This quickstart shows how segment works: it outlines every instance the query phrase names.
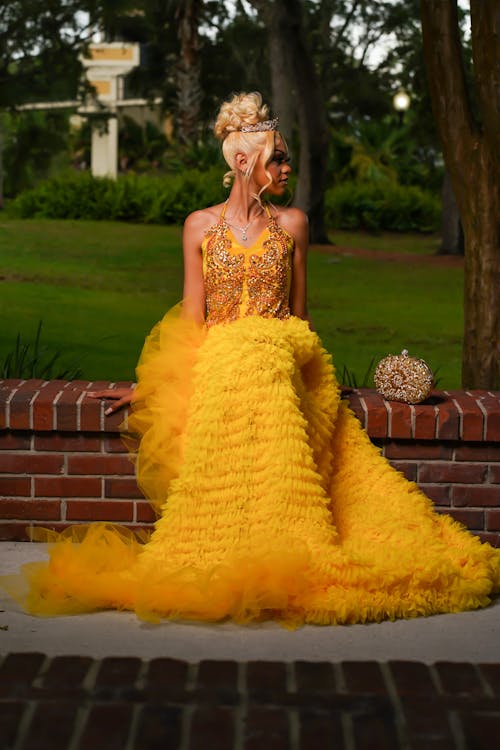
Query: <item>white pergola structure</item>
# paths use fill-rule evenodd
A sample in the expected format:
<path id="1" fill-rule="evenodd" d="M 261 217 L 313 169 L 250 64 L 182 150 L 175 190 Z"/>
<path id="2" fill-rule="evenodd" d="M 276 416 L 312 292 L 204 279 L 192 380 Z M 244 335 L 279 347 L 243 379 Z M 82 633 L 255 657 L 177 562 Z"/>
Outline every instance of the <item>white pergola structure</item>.
<path id="1" fill-rule="evenodd" d="M 19 111 L 39 110 L 46 111 L 57 109 L 75 109 L 79 117 L 89 117 L 91 121 L 91 171 L 94 176 L 117 178 L 118 168 L 118 110 L 122 108 L 148 107 L 161 104 L 161 97 L 156 97 L 152 102 L 142 98 L 124 99 L 124 77 L 140 64 L 139 45 L 119 42 L 114 43 L 94 43 L 89 46 L 89 57 L 82 57 L 81 61 L 86 70 L 86 75 L 95 92 L 94 97 L 88 97 L 86 102 L 75 100 L 52 102 L 33 102 L 20 105 L 15 108 Z"/>
<path id="2" fill-rule="evenodd" d="M 95 43 L 90 45 L 88 57 L 80 58 L 86 70 L 87 79 L 94 88 L 97 101 L 89 101 L 79 108 L 78 114 L 91 117 L 92 132 L 91 155 L 91 171 L 94 176 L 104 176 L 116 178 L 118 170 L 118 129 L 117 108 L 125 103 L 123 95 L 123 78 L 140 64 L 139 44 L 116 43 Z M 102 127 L 102 117 L 106 120 L 106 128 Z"/>

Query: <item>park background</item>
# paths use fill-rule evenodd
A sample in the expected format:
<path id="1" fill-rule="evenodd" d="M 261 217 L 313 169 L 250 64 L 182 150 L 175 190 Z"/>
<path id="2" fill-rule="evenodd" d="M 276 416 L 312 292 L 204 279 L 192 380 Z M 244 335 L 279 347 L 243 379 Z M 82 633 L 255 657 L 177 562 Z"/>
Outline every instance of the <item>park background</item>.
<path id="1" fill-rule="evenodd" d="M 180 296 L 182 272 L 181 223 L 189 211 L 225 199 L 222 178 L 225 167 L 210 129 L 220 102 L 235 90 L 259 90 L 272 105 L 290 144 L 295 177 L 288 200 L 305 209 L 310 216 L 312 243 L 309 265 L 309 304 L 315 326 L 333 357 L 344 385 L 371 385 L 372 366 L 386 354 L 406 349 L 430 362 L 441 388 L 498 386 L 493 330 L 499 331 L 490 297 L 492 268 L 489 258 L 491 239 L 481 242 L 481 225 L 492 225 L 490 204 L 479 215 L 472 198 L 465 204 L 463 194 L 492 195 L 495 186 L 479 184 L 472 151 L 464 162 L 472 133 L 487 177 L 492 123 L 483 105 L 486 62 L 475 55 L 474 22 L 489 55 L 488 2 L 394 0 L 374 3 L 349 0 L 242 2 L 187 0 L 180 2 L 90 2 L 21 0 L 4 5 L 0 17 L 4 42 L 0 54 L 0 176 L 3 210 L 0 216 L 0 365 L 3 377 L 52 377 L 131 380 L 145 333 Z M 107 109 L 82 118 L 80 106 L 49 107 L 56 102 L 92 100 L 95 94 L 83 77 L 81 58 L 95 40 L 140 43 L 142 64 L 123 81 L 127 96 L 147 99 L 139 115 L 119 114 L 119 179 L 94 178 L 89 172 L 91 127 L 107 127 Z M 434 88 L 438 83 L 442 99 L 454 102 L 452 117 L 443 118 Z M 491 353 L 477 350 L 478 319 Z M 394 109 L 394 96 L 405 92 L 408 109 Z M 458 173 L 457 159 L 468 174 Z"/>

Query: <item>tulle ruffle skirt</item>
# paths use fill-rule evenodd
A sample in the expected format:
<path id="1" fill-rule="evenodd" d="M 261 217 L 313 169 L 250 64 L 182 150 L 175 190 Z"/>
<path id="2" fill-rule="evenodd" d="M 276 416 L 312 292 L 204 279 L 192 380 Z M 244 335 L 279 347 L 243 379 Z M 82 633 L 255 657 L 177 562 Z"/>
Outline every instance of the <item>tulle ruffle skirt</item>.
<path id="1" fill-rule="evenodd" d="M 431 501 L 382 457 L 340 395 L 330 358 L 306 322 L 294 317 L 284 320 L 249 317 L 204 330 L 171 311 L 150 333 L 141 356 L 131 429 L 142 436 L 136 462 L 138 483 L 160 514 L 147 544 L 125 529 L 100 523 L 54 535 L 48 562 L 25 566 L 23 604 L 30 612 L 42 615 L 65 614 L 109 608 L 133 610 L 150 621 L 167 618 L 215 621 L 228 618 L 240 623 L 271 618 L 292 627 L 302 623 L 353 623 L 457 611 L 486 606 L 500 585 L 500 552 L 481 542 L 448 516 L 435 513 Z"/>

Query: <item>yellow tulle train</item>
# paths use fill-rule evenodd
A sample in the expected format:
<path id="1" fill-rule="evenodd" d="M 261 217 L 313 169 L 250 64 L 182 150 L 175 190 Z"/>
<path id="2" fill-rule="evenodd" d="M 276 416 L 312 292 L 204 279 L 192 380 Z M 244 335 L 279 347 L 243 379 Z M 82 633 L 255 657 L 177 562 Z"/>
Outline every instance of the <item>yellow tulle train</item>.
<path id="1" fill-rule="evenodd" d="M 166 618 L 211 620 L 230 618 L 239 623 L 272 618 L 292 627 L 302 623 L 328 624 L 365 622 L 485 607 L 500 586 L 500 552 L 482 543 L 449 517 L 436 514 L 428 497 L 387 463 L 340 396 L 330 358 L 306 322 L 293 317 L 287 320 L 249 317 L 205 330 L 172 312 L 149 335 L 138 368 L 138 384 L 130 427 L 143 436 L 136 461 L 139 484 L 161 514 L 146 545 L 127 530 L 104 524 L 75 528 L 53 537 L 49 562 L 26 565 L 24 603 L 31 613 L 46 615 L 74 613 L 106 608 L 128 609 L 151 621 Z"/>

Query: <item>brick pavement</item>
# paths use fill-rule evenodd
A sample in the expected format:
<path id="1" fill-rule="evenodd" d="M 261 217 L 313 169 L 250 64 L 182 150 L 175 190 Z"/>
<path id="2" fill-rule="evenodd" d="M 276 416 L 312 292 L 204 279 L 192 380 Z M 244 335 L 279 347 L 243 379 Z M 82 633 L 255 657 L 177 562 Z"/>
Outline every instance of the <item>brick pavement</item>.
<path id="1" fill-rule="evenodd" d="M 47 657 L 39 653 L 10 653 L 0 662 L 0 745 L 3 750 L 187 750 L 377 750 L 397 748 L 412 750 L 492 750 L 500 736 L 500 664 L 481 664 L 440 662 L 430 666 L 411 661 L 373 662 L 346 661 L 338 663 L 296 661 L 292 663 L 270 662 L 201 661 L 197 665 L 165 657 L 146 661 L 133 657 L 110 657 L 100 660 L 76 656 Z"/>

